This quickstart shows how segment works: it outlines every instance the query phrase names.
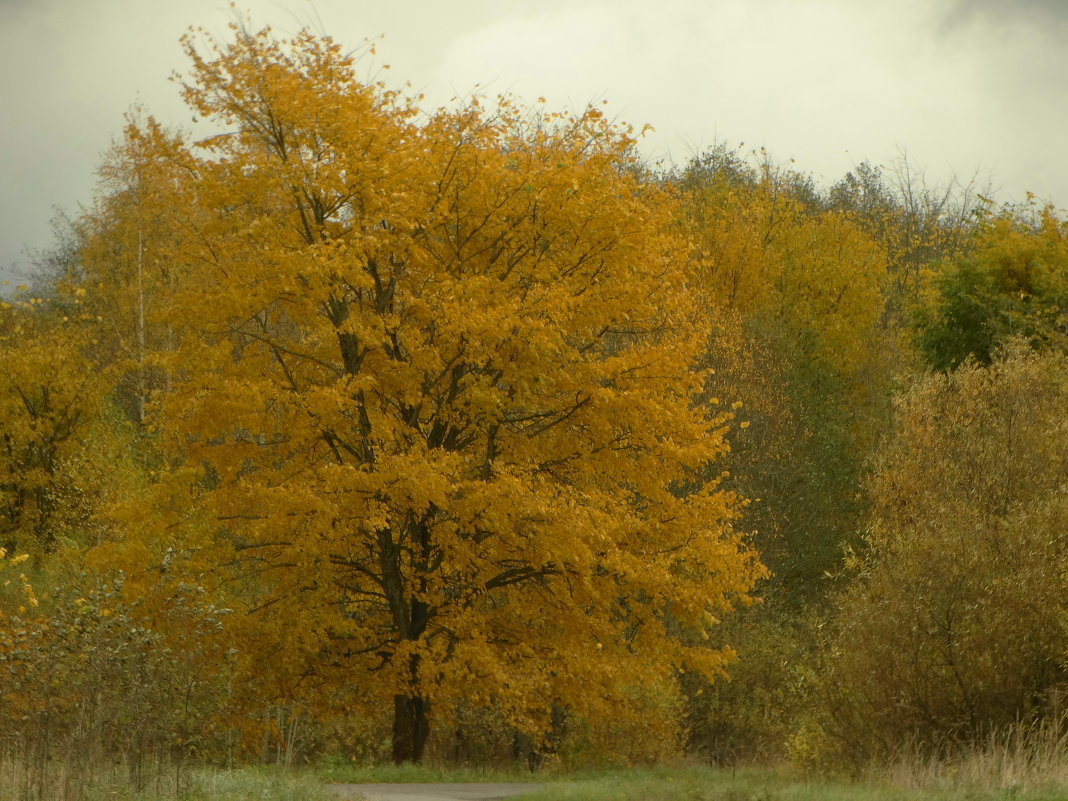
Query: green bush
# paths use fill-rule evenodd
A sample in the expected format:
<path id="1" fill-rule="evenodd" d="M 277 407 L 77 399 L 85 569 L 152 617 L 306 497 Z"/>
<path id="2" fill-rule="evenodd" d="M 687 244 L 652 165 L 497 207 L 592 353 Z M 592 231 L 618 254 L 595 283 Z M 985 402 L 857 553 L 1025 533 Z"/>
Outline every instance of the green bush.
<path id="1" fill-rule="evenodd" d="M 1048 714 L 1068 680 L 1064 667 L 1068 638 L 1064 625 L 1068 593 L 1068 359 L 1055 353 L 1035 354 L 1022 344 L 1009 348 L 987 369 L 973 364 L 946 375 L 930 375 L 918 381 L 897 405 L 895 433 L 882 449 L 871 484 L 873 511 L 864 553 L 853 560 L 853 580 L 839 596 L 823 667 L 816 724 L 840 756 L 855 764 L 891 756 L 906 745 L 932 751 L 968 747 L 993 730 Z"/>

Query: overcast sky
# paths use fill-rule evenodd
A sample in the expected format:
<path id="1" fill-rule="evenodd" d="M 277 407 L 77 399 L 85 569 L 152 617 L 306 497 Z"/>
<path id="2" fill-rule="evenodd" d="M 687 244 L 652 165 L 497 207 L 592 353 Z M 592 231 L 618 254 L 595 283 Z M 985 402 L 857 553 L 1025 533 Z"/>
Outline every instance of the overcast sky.
<path id="1" fill-rule="evenodd" d="M 237 7 L 284 35 L 307 25 L 350 46 L 381 35 L 376 63 L 391 65 L 386 79 L 398 85 L 408 81 L 435 106 L 480 84 L 493 93 L 509 91 L 530 101 L 544 95 L 553 107 L 576 108 L 607 99 L 609 112 L 639 128 L 648 122 L 657 130 L 645 142 L 649 157 L 681 160 L 717 142 L 767 150 L 775 161 L 787 161 L 824 182 L 833 182 L 860 161 L 891 163 L 903 151 L 933 181 L 956 175 L 990 180 L 999 200 L 1022 200 L 1027 191 L 1068 207 L 1068 0 L 541 0 L 534 2 L 496 0 L 242 0 Z M 31 272 L 31 253 L 52 243 L 50 221 L 56 208 L 73 214 L 92 197 L 96 165 L 119 131 L 130 105 L 140 103 L 166 123 L 185 127 L 192 121 L 168 76 L 186 67 L 177 39 L 190 24 L 224 36 L 233 14 L 225 0 L 0 0 L 0 278 Z"/>

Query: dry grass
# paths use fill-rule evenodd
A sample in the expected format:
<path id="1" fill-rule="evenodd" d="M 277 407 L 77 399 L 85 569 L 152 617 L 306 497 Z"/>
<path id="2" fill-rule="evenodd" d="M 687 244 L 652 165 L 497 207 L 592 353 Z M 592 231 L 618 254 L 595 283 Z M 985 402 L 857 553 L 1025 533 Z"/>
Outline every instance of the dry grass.
<path id="1" fill-rule="evenodd" d="M 40 782 L 24 764 L 10 761 L 0 762 L 0 801 L 328 801 L 333 797 L 327 793 L 321 780 L 312 774 L 275 768 L 245 767 L 233 770 L 206 768 L 191 768 L 178 775 L 172 772 L 156 775 L 141 787 L 135 787 L 123 766 L 98 766 L 90 771 L 70 772 L 63 764 L 52 765 L 47 776 Z"/>
<path id="2" fill-rule="evenodd" d="M 920 749 L 909 749 L 889 766 L 876 772 L 876 777 L 894 786 L 919 791 L 951 788 L 1037 792 L 1061 787 L 1068 798 L 1068 714 L 1032 723 L 1022 723 L 990 733 L 981 743 L 965 748 L 943 748 L 941 755 L 924 754 Z"/>

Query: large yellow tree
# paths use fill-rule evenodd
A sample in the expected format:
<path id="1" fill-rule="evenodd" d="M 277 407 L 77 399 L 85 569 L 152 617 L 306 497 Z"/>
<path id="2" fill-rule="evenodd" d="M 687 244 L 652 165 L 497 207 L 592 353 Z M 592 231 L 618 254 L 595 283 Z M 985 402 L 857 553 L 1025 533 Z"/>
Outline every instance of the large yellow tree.
<path id="1" fill-rule="evenodd" d="M 260 647 L 258 668 L 331 695 L 393 704 L 393 758 L 419 760 L 433 711 L 456 699 L 502 709 L 520 729 L 547 727 L 551 702 L 559 700 L 592 715 L 612 716 L 634 684 L 684 668 L 715 674 L 728 662 L 730 650 L 706 646 L 708 627 L 746 596 L 763 569 L 732 523 L 740 502 L 703 476 L 724 456 L 727 414 L 712 418 L 694 403 L 705 377 L 694 369 L 706 342 L 708 321 L 685 289 L 685 244 L 670 232 L 669 197 L 643 178 L 628 131 L 609 124 L 595 108 L 576 116 L 524 111 L 505 100 L 468 102 L 427 114 L 385 87 L 356 80 L 354 62 L 331 40 L 304 34 L 285 42 L 236 27 L 231 42 L 185 42 L 194 67 L 184 88 L 189 105 L 220 132 L 181 155 L 139 159 L 144 169 L 184 160 L 171 179 L 174 235 L 157 239 L 176 282 L 170 302 L 176 347 L 158 419 L 176 479 L 188 480 L 199 511 L 167 564 L 215 576 L 249 613 L 233 619 Z"/>

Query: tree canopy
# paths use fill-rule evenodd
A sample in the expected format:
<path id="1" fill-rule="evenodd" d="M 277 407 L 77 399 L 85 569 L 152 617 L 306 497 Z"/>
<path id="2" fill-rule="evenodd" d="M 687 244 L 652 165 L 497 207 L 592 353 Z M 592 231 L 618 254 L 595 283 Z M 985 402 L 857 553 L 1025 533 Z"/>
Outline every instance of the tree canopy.
<path id="1" fill-rule="evenodd" d="M 393 755 L 399 761 L 421 757 L 433 703 L 454 698 L 505 708 L 518 725 L 536 732 L 548 725 L 546 698 L 606 712 L 635 682 L 686 667 L 710 675 L 723 669 L 730 652 L 705 643 L 717 616 L 744 600 L 763 569 L 733 523 L 740 501 L 716 486 L 729 414 L 711 414 L 696 402 L 704 379 L 697 365 L 707 334 L 707 314 L 686 291 L 686 245 L 670 229 L 671 197 L 642 178 L 630 135 L 591 107 L 579 116 L 524 111 L 503 98 L 425 114 L 394 92 L 356 80 L 351 59 L 332 40 L 301 34 L 289 42 L 237 29 L 231 43 L 185 44 L 195 67 L 183 91 L 193 110 L 223 131 L 191 146 L 145 133 L 116 158 L 138 165 L 111 171 L 168 187 L 167 232 L 152 239 L 174 283 L 165 312 L 174 344 L 156 354 L 170 376 L 154 422 L 173 468 L 167 482 L 186 482 L 197 504 L 196 524 L 168 544 L 186 557 L 188 570 L 213 576 L 248 613 L 241 623 L 327 695 L 394 704 Z M 145 214 L 137 204 L 114 208 L 115 215 Z"/>
<path id="2" fill-rule="evenodd" d="M 988 366 L 999 348 L 1014 337 L 1026 338 L 1035 349 L 1064 349 L 1068 339 L 1068 225 L 1050 205 L 1040 209 L 1006 210 L 985 219 L 974 235 L 973 247 L 943 269 L 931 271 L 926 303 L 920 307 L 917 318 L 919 347 L 930 365 L 939 370 L 953 369 L 971 359 Z"/>

